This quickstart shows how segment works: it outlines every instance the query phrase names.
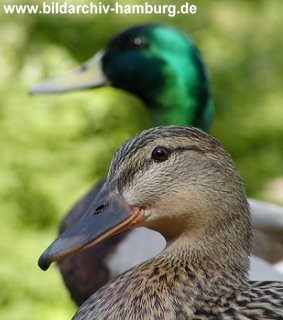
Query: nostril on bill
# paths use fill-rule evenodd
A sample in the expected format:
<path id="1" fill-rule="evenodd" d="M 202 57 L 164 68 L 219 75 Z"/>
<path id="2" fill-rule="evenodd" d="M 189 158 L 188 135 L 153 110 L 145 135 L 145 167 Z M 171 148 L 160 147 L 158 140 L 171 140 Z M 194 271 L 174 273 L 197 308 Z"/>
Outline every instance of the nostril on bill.
<path id="1" fill-rule="evenodd" d="M 94 210 L 93 215 L 100 214 L 105 209 L 106 205 L 102 204 L 103 205 L 100 205 Z"/>

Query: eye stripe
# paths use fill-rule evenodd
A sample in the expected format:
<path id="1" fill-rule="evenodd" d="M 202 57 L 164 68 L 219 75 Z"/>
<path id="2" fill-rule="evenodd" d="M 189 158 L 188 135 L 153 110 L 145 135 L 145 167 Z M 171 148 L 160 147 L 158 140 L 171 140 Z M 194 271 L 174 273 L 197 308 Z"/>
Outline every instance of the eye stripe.
<path id="1" fill-rule="evenodd" d="M 201 149 L 196 146 L 192 146 L 188 147 L 179 147 L 172 150 L 174 153 L 174 151 L 177 152 L 190 151 L 194 151 L 204 153 L 204 150 Z"/>
<path id="2" fill-rule="evenodd" d="M 143 172 L 147 170 L 151 167 L 152 163 L 155 161 L 158 165 L 159 161 L 154 160 L 151 156 L 150 158 L 143 158 L 143 161 L 142 161 L 138 163 L 134 161 L 125 169 L 120 173 L 118 181 L 119 188 L 126 185 L 130 183 L 136 174 L 141 171 Z M 168 160 L 170 156 L 170 155 L 175 152 L 194 151 L 204 153 L 206 152 L 196 146 L 191 146 L 189 147 L 180 147 L 173 149 L 162 147 L 168 151 Z M 160 162 L 161 163 L 167 161 L 165 160 L 161 161 Z M 158 148 L 157 146 L 154 150 Z"/>

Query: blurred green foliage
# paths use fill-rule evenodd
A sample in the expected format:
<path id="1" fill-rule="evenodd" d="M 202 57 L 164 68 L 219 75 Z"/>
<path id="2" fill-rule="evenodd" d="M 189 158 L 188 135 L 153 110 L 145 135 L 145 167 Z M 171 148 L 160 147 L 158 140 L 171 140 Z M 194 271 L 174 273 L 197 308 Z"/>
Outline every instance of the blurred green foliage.
<path id="1" fill-rule="evenodd" d="M 47 274 L 41 273 L 36 264 L 39 254 L 55 237 L 59 220 L 67 209 L 81 195 L 106 171 L 113 152 L 125 138 L 150 125 L 148 112 L 137 98 L 120 91 L 109 88 L 55 96 L 28 96 L 27 89 L 30 85 L 44 78 L 62 74 L 100 50 L 108 39 L 120 30 L 138 23 L 151 22 L 162 22 L 175 24 L 187 32 L 196 41 L 206 60 L 211 78 L 216 108 L 216 120 L 212 133 L 222 140 L 234 157 L 244 178 L 248 195 L 267 199 L 266 185 L 274 179 L 283 176 L 283 65 L 282 61 L 283 43 L 282 35 L 283 5 L 282 0 L 262 1 L 202 1 L 193 2 L 198 5 L 198 13 L 193 16 L 147 16 L 111 15 L 107 16 L 75 15 L 4 15 L 2 8 L 0 19 L 0 134 L 0 190 L 1 230 L 0 253 L 0 318 L 13 320 L 54 319 L 69 319 L 74 310 L 56 269 L 51 269 Z M 39 3 L 39 1 L 8 1 L 4 3 Z M 121 1 L 121 3 L 136 3 L 139 1 Z M 155 1 L 155 3 L 170 3 L 167 1 Z"/>

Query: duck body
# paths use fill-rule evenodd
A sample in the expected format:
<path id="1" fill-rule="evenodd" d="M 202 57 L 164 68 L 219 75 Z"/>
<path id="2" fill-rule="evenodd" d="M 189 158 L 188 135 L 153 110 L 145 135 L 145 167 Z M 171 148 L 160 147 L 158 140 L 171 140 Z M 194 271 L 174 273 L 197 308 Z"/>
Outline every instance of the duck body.
<path id="1" fill-rule="evenodd" d="M 248 319 L 282 319 L 283 315 L 282 304 L 283 287 L 281 282 L 251 282 L 235 283 L 235 279 L 225 272 L 221 273 L 213 269 L 214 275 L 206 270 L 196 271 L 187 263 L 171 266 L 170 270 L 164 269 L 161 263 L 155 270 L 151 269 L 158 263 L 155 259 L 154 264 L 150 263 L 128 272 L 121 276 L 116 281 L 112 281 L 102 288 L 83 304 L 73 319 L 78 320 L 107 319 L 112 320 L 131 320 L 136 319 L 153 320 L 185 320 L 192 319 L 196 320 L 207 319 L 239 320 Z M 225 284 L 218 278 L 220 276 L 227 278 Z"/>
<path id="2" fill-rule="evenodd" d="M 36 93 L 42 93 L 57 92 L 104 85 L 108 85 L 125 90 L 139 97 L 151 111 L 153 124 L 189 124 L 208 131 L 212 123 L 214 110 L 206 68 L 200 52 L 193 42 L 182 32 L 176 28 L 166 25 L 151 24 L 139 26 L 126 30 L 110 40 L 104 51 L 99 53 L 82 67 L 65 77 L 56 79 L 34 86 L 31 92 Z M 95 291 L 114 277 L 135 265 L 150 258 L 160 252 L 165 247 L 165 240 L 160 236 L 150 231 L 144 230 L 131 230 L 108 239 L 94 247 L 70 257 L 58 263 L 65 282 L 74 300 L 79 305 Z M 104 178 L 96 185 L 73 207 L 61 223 L 60 234 L 69 228 L 81 217 L 92 200 L 99 192 L 106 178 Z M 268 257 L 262 249 L 262 246 L 256 246 L 258 255 L 264 258 Z M 278 256 L 282 257 L 283 245 L 276 240 L 278 249 Z M 139 246 L 141 237 L 145 237 L 147 245 Z M 274 247 L 274 239 L 269 238 L 270 248 Z M 260 233 L 261 244 L 265 242 L 266 237 Z M 96 277 L 91 270 L 96 270 Z M 258 236 L 254 237 L 257 243 Z M 268 253 L 271 251 L 268 246 Z"/>
<path id="3" fill-rule="evenodd" d="M 167 241 L 167 246 L 160 254 L 122 274 L 92 295 L 80 308 L 73 319 L 78 320 L 105 319 L 227 319 L 281 319 L 283 315 L 283 283 L 271 282 L 248 282 L 249 257 L 251 250 L 252 239 L 250 211 L 241 179 L 232 160 L 219 142 L 207 134 L 197 129 L 183 126 L 165 126 L 147 130 L 126 141 L 115 154 L 105 184 L 81 219 L 51 244 L 39 259 L 39 264 L 42 269 L 46 270 L 52 262 L 68 256 L 73 253 L 96 244 L 114 233 L 133 227 L 147 227 L 161 233 Z M 114 214 L 113 207 L 125 209 Z"/>

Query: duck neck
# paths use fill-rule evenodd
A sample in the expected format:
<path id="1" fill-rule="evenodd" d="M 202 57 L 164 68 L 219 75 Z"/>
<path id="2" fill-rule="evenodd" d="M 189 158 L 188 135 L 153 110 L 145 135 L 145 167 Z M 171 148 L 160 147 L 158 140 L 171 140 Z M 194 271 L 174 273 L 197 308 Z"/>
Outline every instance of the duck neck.
<path id="1" fill-rule="evenodd" d="M 236 218 L 235 222 L 231 222 L 231 230 L 228 230 L 231 237 L 227 240 L 227 231 L 226 226 L 220 230 L 212 230 L 195 233 L 187 231 L 183 231 L 176 239 L 169 241 L 167 246 L 163 252 L 153 262 L 167 277 L 168 285 L 171 286 L 170 282 L 180 285 L 187 297 L 187 301 L 191 302 L 190 307 L 194 309 L 201 308 L 202 304 L 213 303 L 221 297 L 226 298 L 232 295 L 237 291 L 247 287 L 248 283 L 247 274 L 249 266 L 249 244 L 246 249 L 243 246 L 243 241 L 232 228 L 238 223 Z M 248 227 L 245 235 L 241 234 L 241 237 L 247 238 L 247 243 L 249 243 L 250 232 Z"/>
<path id="2" fill-rule="evenodd" d="M 152 115 L 154 125 L 171 125 L 175 124 L 182 125 L 191 125 L 202 129 L 208 132 L 210 129 L 213 118 L 213 104 L 209 94 L 206 90 L 208 88 L 202 88 L 202 92 L 198 92 L 196 96 L 183 91 L 179 90 L 179 94 L 175 94 L 176 90 L 168 90 L 159 97 L 157 97 L 152 101 L 150 101 L 151 106 L 150 108 Z"/>
<path id="3" fill-rule="evenodd" d="M 172 65 L 176 63 L 174 71 L 171 75 L 169 69 L 168 74 L 165 78 L 163 86 L 159 90 L 148 96 L 144 97 L 146 103 L 149 107 L 152 113 L 154 125 L 190 125 L 209 131 L 210 128 L 213 121 L 214 110 L 209 81 L 205 66 L 199 53 L 195 50 L 192 54 L 191 60 L 184 66 L 179 62 L 174 61 L 177 59 L 172 59 L 171 64 Z"/>

